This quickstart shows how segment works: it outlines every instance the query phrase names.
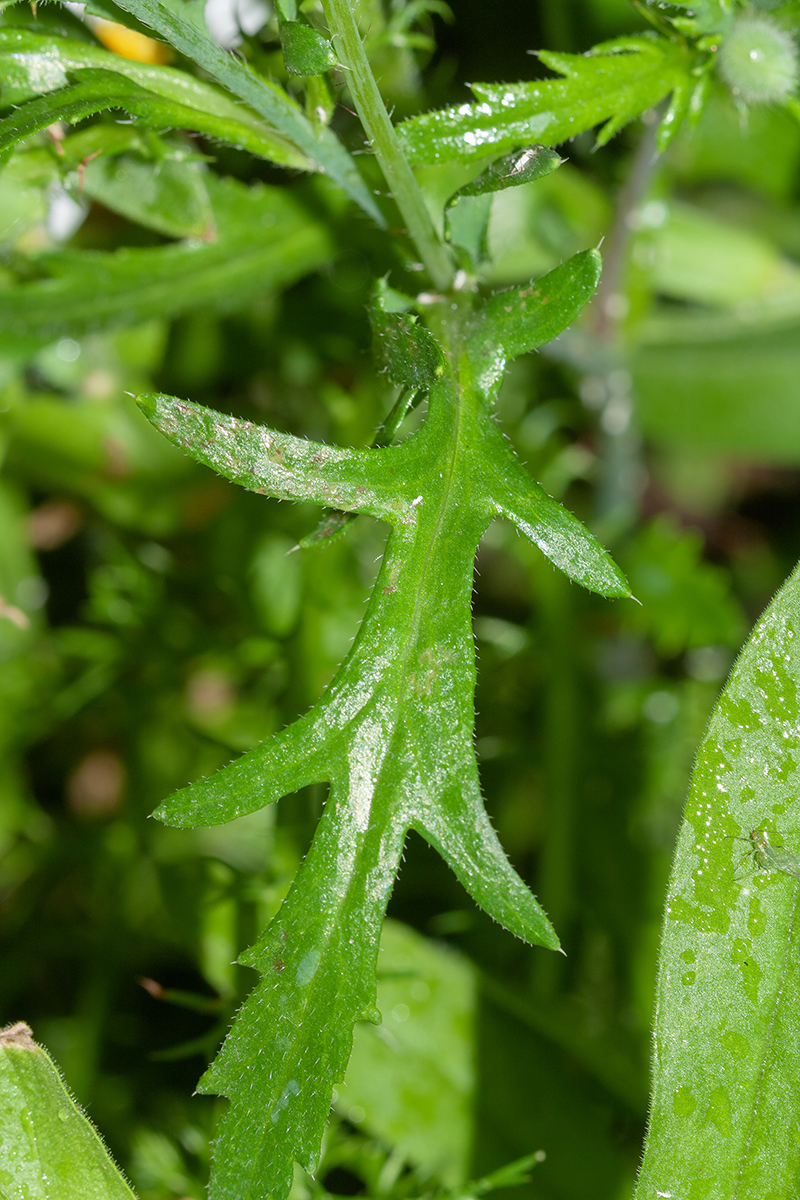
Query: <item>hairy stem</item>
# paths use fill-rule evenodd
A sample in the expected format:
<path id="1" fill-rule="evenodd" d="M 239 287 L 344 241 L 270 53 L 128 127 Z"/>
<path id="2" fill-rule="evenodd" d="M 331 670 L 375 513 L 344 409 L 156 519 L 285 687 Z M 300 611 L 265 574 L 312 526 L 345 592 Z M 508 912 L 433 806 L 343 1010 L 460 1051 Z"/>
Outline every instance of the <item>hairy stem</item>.
<path id="1" fill-rule="evenodd" d="M 413 241 L 434 285 L 440 290 L 448 290 L 455 272 L 449 252 L 439 239 L 415 177 L 403 153 L 370 66 L 351 5 L 351 0 L 323 0 L 323 6 L 330 31 L 334 36 L 341 63 L 347 69 L 349 88 L 364 128 Z"/>

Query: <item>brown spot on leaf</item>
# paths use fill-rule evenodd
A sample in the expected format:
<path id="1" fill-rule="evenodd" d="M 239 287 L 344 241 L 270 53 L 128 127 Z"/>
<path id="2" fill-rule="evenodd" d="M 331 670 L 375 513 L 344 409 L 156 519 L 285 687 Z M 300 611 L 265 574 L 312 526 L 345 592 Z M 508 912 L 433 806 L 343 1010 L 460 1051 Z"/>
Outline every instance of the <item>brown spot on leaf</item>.
<path id="1" fill-rule="evenodd" d="M 12 1046 L 19 1049 L 35 1051 L 37 1046 L 34 1041 L 31 1028 L 24 1022 L 19 1021 L 0 1030 L 0 1046 Z"/>

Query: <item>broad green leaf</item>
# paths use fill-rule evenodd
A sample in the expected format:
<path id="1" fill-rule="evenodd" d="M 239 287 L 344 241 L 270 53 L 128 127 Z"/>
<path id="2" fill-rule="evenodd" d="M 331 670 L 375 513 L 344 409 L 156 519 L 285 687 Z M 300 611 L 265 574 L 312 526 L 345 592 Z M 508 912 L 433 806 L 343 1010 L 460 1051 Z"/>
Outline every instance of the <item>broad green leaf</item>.
<path id="1" fill-rule="evenodd" d="M 377 998 L 384 1025 L 363 1024 L 356 1027 L 353 1050 L 344 1085 L 338 1088 L 337 1109 L 345 1118 L 354 1105 L 365 1111 L 364 1126 L 372 1134 L 403 1152 L 410 1160 L 451 1188 L 464 1184 L 468 1177 L 473 1131 L 475 1017 L 477 980 L 472 964 L 447 946 L 430 941 L 397 921 L 386 920 L 381 937 Z M 408 1105 L 408 1096 L 414 1096 L 414 1106 Z"/>
<path id="2" fill-rule="evenodd" d="M 285 66 L 288 73 L 299 76 L 309 76 L 322 74 L 336 65 L 336 57 L 332 44 L 308 24 L 295 21 L 286 21 L 281 27 L 281 39 Z"/>
<path id="3" fill-rule="evenodd" d="M 800 1042 L 796 998 L 800 981 L 797 920 L 798 886 L 796 871 L 786 872 L 786 863 L 798 864 L 800 834 L 795 797 L 800 740 L 798 736 L 800 655 L 800 574 L 796 570 L 761 618 L 734 669 L 713 715 L 697 758 L 668 893 L 658 989 L 653 1094 L 649 1134 L 636 1196 L 712 1196 L 717 1200 L 762 1200 L 794 1196 L 800 1165 L 800 1102 L 793 1081 L 800 1071 Z M 784 852 L 777 857 L 754 854 L 753 836 Z"/>
<path id="4" fill-rule="evenodd" d="M 493 153 L 504 153 L 535 142 L 552 147 L 602 123 L 597 142 L 601 146 L 630 121 L 653 106 L 686 81 L 692 62 L 689 51 L 680 43 L 662 38 L 632 37 L 599 46 L 586 56 L 541 51 L 539 56 L 543 63 L 564 78 L 509 84 L 471 84 L 477 102 L 414 117 L 398 126 L 398 133 L 411 163 L 417 165 L 449 161 L 469 162 Z"/>
<path id="5" fill-rule="evenodd" d="M 274 128 L 302 151 L 316 166 L 336 183 L 380 225 L 384 226 L 385 222 L 351 157 L 327 126 L 315 127 L 298 106 L 278 85 L 257 74 L 239 59 L 227 53 L 215 44 L 205 28 L 202 0 L 125 0 L 120 6 L 152 29 L 167 42 L 195 61 L 215 79 L 266 119 Z"/>
<path id="6" fill-rule="evenodd" d="M 6 335 L 38 335 L 44 342 L 65 335 L 77 336 L 89 329 L 136 323 L 151 316 L 177 314 L 205 304 L 235 300 L 286 284 L 319 267 L 331 253 L 326 234 L 286 193 L 259 185 L 249 188 L 231 179 L 220 180 L 209 173 L 207 179 L 217 237 L 212 243 L 193 241 L 147 249 L 123 249 L 108 253 L 97 251 L 59 251 L 40 256 L 37 265 L 51 277 L 0 289 L 0 323 Z"/>
<path id="7" fill-rule="evenodd" d="M 236 102 L 220 89 L 177 69 L 138 63 L 92 45 L 12 28 L 0 28 L 0 78 L 4 105 L 44 93 L 42 99 L 23 106 L 0 123 L 0 150 L 58 120 L 75 121 L 108 108 L 120 107 L 158 128 L 170 126 L 192 130 L 240 146 L 252 153 L 285 166 L 309 169 L 309 159 L 249 107 Z M 81 83 L 68 87 L 68 78 L 76 75 Z"/>
<path id="8" fill-rule="evenodd" d="M 588 282 L 597 279 L 597 261 L 589 254 L 536 282 L 535 292 L 506 294 L 489 302 L 488 317 L 472 316 L 467 294 L 453 310 L 449 300 L 432 307 L 429 320 L 444 352 L 444 370 L 430 388 L 428 416 L 419 433 L 398 445 L 381 449 L 349 450 L 306 442 L 163 395 L 140 397 L 143 410 L 173 442 L 244 487 L 273 496 L 309 500 L 382 518 L 391 530 L 378 580 L 356 640 L 330 686 L 308 714 L 219 773 L 177 793 L 156 811 L 161 820 L 181 827 L 225 822 L 311 783 L 330 783 L 328 799 L 307 858 L 279 914 L 244 960 L 263 975 L 199 1088 L 232 1100 L 217 1142 L 212 1200 L 253 1200 L 287 1194 L 294 1158 L 313 1171 L 334 1083 L 341 1081 L 351 1051 L 353 1022 L 375 1019 L 375 972 L 381 923 L 408 830 L 413 827 L 442 855 L 473 899 L 511 932 L 530 942 L 556 948 L 559 943 L 540 906 L 510 866 L 483 807 L 473 743 L 475 667 L 470 603 L 476 546 L 492 517 L 505 512 L 567 573 L 605 595 L 628 595 L 624 579 L 597 541 L 531 480 L 500 433 L 491 412 L 491 387 L 482 390 L 472 372 L 473 353 L 480 361 L 495 326 L 507 354 L 523 353 L 559 333 L 574 317 L 591 289 L 564 296 L 564 270 Z"/>
<path id="9" fill-rule="evenodd" d="M 94 1128 L 70 1096 L 53 1062 L 44 1049 L 34 1042 L 29 1027 L 20 1022 L 0 1031 L 0 1125 L 3 1131 L 0 1146 L 0 1194 L 11 1200 L 135 1200 L 133 1193 L 114 1164 Z"/>

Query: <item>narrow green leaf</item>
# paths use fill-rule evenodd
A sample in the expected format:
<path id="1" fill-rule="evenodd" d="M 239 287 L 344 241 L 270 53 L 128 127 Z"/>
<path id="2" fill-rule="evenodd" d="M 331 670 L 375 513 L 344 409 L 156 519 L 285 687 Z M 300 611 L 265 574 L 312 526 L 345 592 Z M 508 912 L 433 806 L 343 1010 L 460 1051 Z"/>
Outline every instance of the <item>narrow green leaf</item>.
<path id="1" fill-rule="evenodd" d="M 95 251 L 61 251 L 41 255 L 36 264 L 51 277 L 0 289 L 0 327 L 14 337 L 36 335 L 44 341 L 63 336 L 79 336 L 86 330 L 133 323 L 154 316 L 178 314 L 207 303 L 241 299 L 273 287 L 285 286 L 321 265 L 331 253 L 326 233 L 286 193 L 260 186 L 249 188 L 233 180 L 221 180 L 209 173 L 207 180 L 217 237 L 212 243 L 194 241 L 146 249 L 122 249 L 110 253 Z"/>
<path id="2" fill-rule="evenodd" d="M 320 75 L 336 65 L 336 57 L 332 44 L 313 28 L 303 22 L 287 21 L 281 25 L 281 39 L 285 66 L 288 73 L 299 76 Z"/>
<path id="3" fill-rule="evenodd" d="M 504 469 L 496 472 L 495 495 L 498 513 L 513 522 L 520 532 L 534 542 L 550 561 L 573 580 L 590 590 L 610 598 L 630 597 L 631 592 L 625 576 L 599 541 L 565 508 L 546 494 L 517 463 L 506 463 Z M 498 446 L 498 461 L 505 446 Z"/>
<path id="4" fill-rule="evenodd" d="M 686 82 L 693 60 L 681 41 L 644 37 L 626 38 L 596 47 L 588 56 L 539 52 L 542 62 L 565 78 L 509 84 L 471 84 L 478 102 L 420 115 L 401 124 L 397 130 L 409 159 L 415 166 L 450 161 L 468 162 L 494 152 L 507 152 L 534 142 L 552 146 L 603 123 L 597 141 L 603 146 L 618 130 Z"/>
<path id="5" fill-rule="evenodd" d="M 468 347 L 477 385 L 489 396 L 500 384 L 506 361 L 548 343 L 570 325 L 593 295 L 600 277 L 602 262 L 598 250 L 587 250 L 578 254 L 526 287 L 510 289 L 492 296 L 478 318 Z"/>
<path id="6" fill-rule="evenodd" d="M 796 570 L 761 618 L 734 669 L 712 717 L 697 758 L 668 893 L 658 988 L 653 1096 L 648 1140 L 636 1196 L 712 1194 L 716 1200 L 794 1196 L 800 1165 L 800 1144 L 794 1134 L 800 1123 L 800 1100 L 793 1082 L 800 1074 L 800 1030 L 796 999 L 800 982 L 797 870 L 786 871 L 786 860 L 797 866 L 800 843 L 796 783 L 800 753 L 798 691 L 800 672 L 800 571 Z M 779 860 L 753 852 L 764 837 L 783 853 Z"/>
<path id="7" fill-rule="evenodd" d="M 55 1065 L 45 1050 L 34 1042 L 30 1028 L 21 1021 L 0 1031 L 0 1194 L 12 1200 L 106 1200 L 136 1200 L 133 1193 L 111 1159 L 98 1134 L 70 1096 Z"/>
<path id="8" fill-rule="evenodd" d="M 12 28 L 0 28 L 0 60 L 5 90 L 12 89 L 15 101 L 40 93 L 47 93 L 40 102 L 33 101 L 8 117 L 0 126 L 4 133 L 0 147 L 26 137 L 56 120 L 75 121 L 108 108 L 120 107 L 158 128 L 169 126 L 191 130 L 237 145 L 263 158 L 285 166 L 309 170 L 310 160 L 248 107 L 231 99 L 223 90 L 174 68 L 136 63 L 93 45 Z M 70 75 L 81 79 L 79 91 L 66 87 Z"/>
<path id="9" fill-rule="evenodd" d="M 203 5 L 182 0 L 125 0 L 120 6 L 146 24 L 169 43 L 195 61 L 220 83 L 251 106 L 304 153 L 323 172 L 335 182 L 381 226 L 386 224 L 349 154 L 327 126 L 315 128 L 295 102 L 276 84 L 257 74 L 241 61 L 218 47 L 209 36 L 202 18 Z"/>
<path id="10" fill-rule="evenodd" d="M 551 149 L 542 145 L 531 145 L 520 151 L 515 151 L 494 162 L 475 179 L 457 190 L 448 201 L 448 207 L 454 205 L 462 198 L 479 196 L 492 193 L 535 181 L 552 173 L 565 161 L 561 156 Z"/>
<path id="11" fill-rule="evenodd" d="M 257 810 L 324 777 L 324 762 L 315 713 L 311 713 L 225 767 L 218 774 L 202 779 L 172 795 L 156 809 L 154 815 L 169 825 L 181 828 L 190 828 L 198 824 L 198 813 L 203 813 L 203 822 L 212 825 L 221 824 Z"/>
<path id="12" fill-rule="evenodd" d="M 75 84 L 44 95 L 21 106 L 0 122 L 0 156 L 8 154 L 14 145 L 58 121 L 75 124 L 98 112 L 119 108 L 141 119 L 145 124 L 158 129 L 170 127 L 188 130 L 244 147 L 261 156 L 286 165 L 300 167 L 309 165 L 281 142 L 268 134 L 258 137 L 245 124 L 216 116 L 159 96 L 125 78 L 106 70 L 72 71 L 78 80 Z"/>
<path id="13" fill-rule="evenodd" d="M 484 808 L 474 755 L 470 752 L 461 761 L 462 777 L 453 772 L 435 805 L 429 804 L 414 827 L 442 856 L 473 900 L 497 922 L 523 940 L 555 949 L 559 948 L 558 939 L 535 898 L 509 863 Z M 429 756 L 427 765 L 434 769 L 433 756 Z"/>

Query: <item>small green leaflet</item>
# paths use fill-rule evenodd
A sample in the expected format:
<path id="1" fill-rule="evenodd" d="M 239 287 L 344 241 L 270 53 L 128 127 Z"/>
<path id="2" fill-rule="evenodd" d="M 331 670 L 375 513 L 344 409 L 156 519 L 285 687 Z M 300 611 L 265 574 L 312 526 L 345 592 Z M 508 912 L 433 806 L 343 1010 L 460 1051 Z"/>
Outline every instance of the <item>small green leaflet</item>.
<path id="1" fill-rule="evenodd" d="M 310 169 L 310 159 L 248 107 L 235 101 L 217 87 L 173 68 L 137 63 L 90 44 L 9 27 L 0 28 L 0 75 L 4 104 L 16 103 L 40 94 L 42 99 L 29 101 L 0 123 L 0 152 L 57 120 L 73 122 L 105 109 L 122 108 L 157 128 L 172 127 L 187 129 L 240 146 L 258 156 L 288 167 Z M 68 87 L 70 78 L 81 81 Z"/>
<path id="2" fill-rule="evenodd" d="M 70 1096 L 55 1065 L 44 1049 L 33 1041 L 30 1028 L 21 1021 L 0 1031 L 0 1127 L 3 1131 L 0 1146 L 0 1195 L 16 1200 L 135 1200 L 134 1195 L 108 1154 L 97 1133 Z"/>
<path id="3" fill-rule="evenodd" d="M 172 238 L 199 238 L 208 243 L 216 239 L 213 210 L 206 185 L 206 172 L 202 163 L 182 160 L 178 157 L 166 156 L 157 162 L 149 162 L 134 154 L 124 154 L 113 158 L 99 157 L 70 179 L 72 194 L 79 197 L 81 193 L 135 222 Z"/>
<path id="4" fill-rule="evenodd" d="M 414 166 L 449 161 L 469 162 L 493 153 L 506 153 L 531 143 L 555 146 L 600 124 L 597 145 L 604 145 L 619 129 L 677 89 L 687 90 L 694 57 L 682 40 L 640 36 L 604 43 L 585 56 L 539 51 L 541 62 L 564 78 L 507 84 L 470 84 L 478 102 L 416 116 L 397 127 L 405 151 Z"/>
<path id="5" fill-rule="evenodd" d="M 722 32 L 730 25 L 734 12 L 734 0 L 671 0 L 666 9 L 673 8 L 688 10 L 687 16 L 682 18 L 672 17 L 673 22 L 680 27 L 693 27 L 697 32 L 706 33 Z M 661 6 L 657 6 L 650 0 L 636 5 L 642 9 L 649 8 L 658 10 Z M 769 3 L 765 4 L 759 5 L 766 8 Z"/>
<path id="6" fill-rule="evenodd" d="M 800 1076 L 800 923 L 797 856 L 779 844 L 800 845 L 800 693 L 800 570 L 796 570 L 758 622 L 714 711 L 697 758 L 669 888 L 658 983 L 653 1092 L 648 1138 L 636 1197 L 704 1195 L 719 1200 L 755 1200 L 794 1196 L 800 1171 L 800 1094 L 786 1082 Z M 737 843 L 745 839 L 758 871 L 743 869 Z"/>
<path id="7" fill-rule="evenodd" d="M 552 149 L 537 144 L 511 153 L 494 162 L 474 180 L 457 191 L 449 198 L 445 211 L 445 234 L 448 241 L 466 251 L 471 271 L 488 255 L 488 227 L 491 210 L 491 197 L 493 193 L 534 181 L 550 174 L 565 161 Z"/>
<path id="8" fill-rule="evenodd" d="M 494 162 L 474 180 L 460 188 L 448 199 L 448 208 L 463 198 L 481 196 L 535 181 L 550 174 L 558 168 L 564 161 L 554 150 L 542 145 L 532 145 L 511 153 Z"/>
<path id="9" fill-rule="evenodd" d="M 352 450 L 308 442 L 163 395 L 140 396 L 142 410 L 172 441 L 234 482 L 261 494 L 379 517 L 391 530 L 380 574 L 353 648 L 329 687 L 308 714 L 210 779 L 200 780 L 163 803 L 155 815 L 176 827 L 222 823 L 317 781 L 331 784 L 328 799 L 306 860 L 280 912 L 243 960 L 264 976 L 241 1010 L 221 1052 L 198 1086 L 231 1099 L 216 1145 L 211 1200 L 281 1200 L 290 1189 L 294 1159 L 314 1171 L 334 1085 L 344 1076 L 356 1020 L 375 1020 L 375 973 L 381 924 L 409 828 L 415 829 L 444 857 L 472 898 L 500 923 L 526 941 L 556 949 L 558 940 L 540 907 L 507 860 L 484 809 L 473 745 L 475 666 L 470 604 L 476 546 L 491 519 L 504 514 L 571 578 L 606 596 L 628 596 L 625 578 L 593 536 L 531 479 L 496 426 L 491 410 L 501 362 L 551 340 L 573 320 L 596 286 L 600 267 L 598 254 L 587 250 L 529 287 L 502 292 L 477 314 L 467 293 L 432 306 L 428 322 L 442 351 L 442 369 L 430 386 L 428 415 L 421 431 L 397 446 Z"/>
<path id="10" fill-rule="evenodd" d="M 336 57 L 332 44 L 308 24 L 295 21 L 287 21 L 281 25 L 281 37 L 285 67 L 288 73 L 299 76 L 320 75 L 336 65 Z"/>

